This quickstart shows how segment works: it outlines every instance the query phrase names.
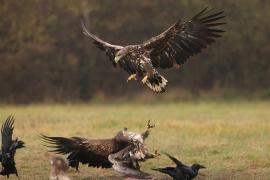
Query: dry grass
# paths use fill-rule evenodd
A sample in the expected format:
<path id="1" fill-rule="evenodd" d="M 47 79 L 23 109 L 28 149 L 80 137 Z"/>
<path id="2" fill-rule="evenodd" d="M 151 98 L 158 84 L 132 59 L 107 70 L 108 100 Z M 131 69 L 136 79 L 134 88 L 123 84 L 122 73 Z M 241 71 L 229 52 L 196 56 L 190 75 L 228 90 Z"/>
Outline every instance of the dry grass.
<path id="1" fill-rule="evenodd" d="M 90 104 L 45 105 L 15 106 L 0 106 L 0 113 L 2 122 L 10 113 L 14 115 L 16 120 L 14 135 L 19 137 L 26 142 L 27 148 L 18 151 L 16 158 L 19 173 L 22 179 L 48 179 L 49 169 L 50 169 L 48 159 L 52 155 L 46 152 L 47 149 L 43 146 L 37 135 L 37 131 L 52 136 L 76 136 L 100 138 L 104 138 L 112 136 L 123 127 L 127 127 L 133 131 L 144 131 L 147 120 L 150 119 L 156 123 L 156 127 L 152 132 L 147 142 L 152 150 L 156 149 L 168 152 L 176 156 L 184 162 L 189 164 L 196 162 L 200 162 L 208 167 L 198 179 L 270 179 L 270 102 L 256 101 L 227 102 L 219 101 L 217 102 L 209 101 L 207 102 L 187 102 L 152 104 L 117 104 L 101 105 Z M 95 169 L 82 166 L 80 174 L 70 169 L 70 176 L 74 179 L 121 179 L 122 177 L 111 170 Z M 150 170 L 151 167 L 160 166 L 173 165 L 164 155 L 159 159 L 152 160 L 142 164 L 142 169 L 154 174 L 163 180 L 166 177 Z M 13 175 L 11 179 L 16 179 Z"/>

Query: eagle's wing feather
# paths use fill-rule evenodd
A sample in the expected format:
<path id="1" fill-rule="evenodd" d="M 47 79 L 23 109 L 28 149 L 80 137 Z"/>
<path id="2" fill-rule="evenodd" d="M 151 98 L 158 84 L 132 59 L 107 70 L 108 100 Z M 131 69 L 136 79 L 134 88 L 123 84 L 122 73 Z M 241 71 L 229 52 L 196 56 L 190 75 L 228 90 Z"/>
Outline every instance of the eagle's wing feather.
<path id="1" fill-rule="evenodd" d="M 2 154 L 7 153 L 9 153 L 11 145 L 12 145 L 12 136 L 14 127 L 13 126 L 14 122 L 14 118 L 11 116 L 9 116 L 6 120 L 2 126 L 1 130 L 2 140 Z"/>
<path id="2" fill-rule="evenodd" d="M 116 52 L 124 47 L 121 46 L 113 45 L 109 43 L 102 40 L 95 35 L 89 32 L 86 27 L 83 21 L 81 23 L 83 31 L 84 34 L 92 39 L 94 44 L 100 49 L 106 52 L 106 54 L 112 62 L 115 66 L 116 65 L 114 61 L 113 61 L 115 57 Z"/>
<path id="3" fill-rule="evenodd" d="M 68 157 L 69 161 L 78 161 L 84 164 L 88 164 L 88 166 L 96 167 L 109 168 L 111 167 L 111 165 L 107 158 L 109 154 L 110 153 L 106 154 L 107 153 L 103 151 L 110 150 L 105 147 L 102 147 L 102 142 L 98 143 L 92 143 L 88 140 L 83 138 L 75 137 L 71 138 L 57 137 L 49 137 L 44 135 L 40 135 L 42 139 L 45 143 L 48 143 L 47 147 L 53 148 L 54 149 L 50 151 L 60 154 L 66 154 L 70 155 Z"/>
<path id="4" fill-rule="evenodd" d="M 199 53 L 205 48 L 209 45 L 215 42 L 215 38 L 219 38 L 224 31 L 216 28 L 226 23 L 218 21 L 224 18 L 223 11 L 214 13 L 212 13 L 206 8 L 200 12 L 191 18 L 191 20 L 184 22 L 178 21 L 168 29 L 159 35 L 143 43 L 143 47 L 148 51 L 149 51 L 152 62 L 155 67 L 168 68 L 172 67 L 175 64 L 181 65 L 185 63 L 189 57 Z"/>

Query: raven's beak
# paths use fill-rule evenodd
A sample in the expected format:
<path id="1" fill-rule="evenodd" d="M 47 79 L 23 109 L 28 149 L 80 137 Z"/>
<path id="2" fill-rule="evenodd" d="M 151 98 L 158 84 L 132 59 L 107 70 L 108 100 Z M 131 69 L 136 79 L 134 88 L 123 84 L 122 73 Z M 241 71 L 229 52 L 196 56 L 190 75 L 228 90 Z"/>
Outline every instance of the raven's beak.
<path id="1" fill-rule="evenodd" d="M 206 169 L 206 167 L 202 165 L 200 165 L 200 168 L 205 169 Z"/>

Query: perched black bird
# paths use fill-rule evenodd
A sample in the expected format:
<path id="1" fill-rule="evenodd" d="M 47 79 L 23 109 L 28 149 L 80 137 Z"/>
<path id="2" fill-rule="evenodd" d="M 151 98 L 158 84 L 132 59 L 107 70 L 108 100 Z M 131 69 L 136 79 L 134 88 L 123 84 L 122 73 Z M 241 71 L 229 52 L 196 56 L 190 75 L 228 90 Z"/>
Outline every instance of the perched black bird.
<path id="1" fill-rule="evenodd" d="M 9 116 L 6 120 L 2 126 L 1 130 L 2 140 L 1 153 L 0 157 L 2 168 L 0 172 L 0 175 L 9 177 L 10 174 L 16 174 L 17 177 L 18 175 L 18 173 L 15 164 L 15 159 L 14 161 L 15 154 L 17 149 L 25 147 L 24 145 L 25 143 L 17 138 L 14 140 L 12 140 L 12 136 L 14 127 L 13 126 L 14 122 L 14 118 L 11 116 Z"/>
<path id="2" fill-rule="evenodd" d="M 176 165 L 176 167 L 155 168 L 152 168 L 152 170 L 158 171 L 169 175 L 169 176 L 173 177 L 174 180 L 189 180 L 193 179 L 198 175 L 199 169 L 203 168 L 207 168 L 205 166 L 198 164 L 194 164 L 190 167 L 186 165 L 185 165 L 180 161 L 178 160 L 174 157 L 166 153 L 166 154 Z"/>
<path id="3" fill-rule="evenodd" d="M 183 21 L 179 20 L 161 34 L 150 39 L 140 44 L 135 45 L 121 46 L 111 44 L 102 40 L 88 31 L 83 23 L 82 26 L 84 34 L 91 38 L 96 46 L 105 52 L 114 66 L 115 67 L 119 67 L 125 70 L 130 75 L 127 81 L 134 79 L 135 80 L 139 80 L 153 91 L 159 93 L 164 92 L 168 82 L 158 71 L 158 69 L 165 69 L 175 67 L 173 66 L 179 67 L 183 65 L 189 58 L 199 53 L 204 49 L 216 41 L 216 39 L 222 36 L 223 31 L 220 27 L 225 24 L 222 20 L 225 18 L 223 11 L 219 12 L 212 11 L 205 8 L 187 21 Z"/>

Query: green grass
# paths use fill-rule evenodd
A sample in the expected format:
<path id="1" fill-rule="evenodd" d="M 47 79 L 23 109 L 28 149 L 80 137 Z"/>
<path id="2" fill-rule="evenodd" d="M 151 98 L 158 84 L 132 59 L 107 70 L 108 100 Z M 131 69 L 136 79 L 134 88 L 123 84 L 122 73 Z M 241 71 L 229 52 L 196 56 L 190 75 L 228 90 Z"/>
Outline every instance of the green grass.
<path id="1" fill-rule="evenodd" d="M 128 127 L 132 131 L 141 132 L 145 130 L 146 123 L 149 119 L 157 125 L 152 131 L 146 142 L 151 150 L 165 151 L 176 156 L 184 162 L 188 164 L 199 162 L 207 166 L 206 170 L 201 171 L 202 175 L 198 179 L 270 179 L 270 102 L 262 101 L 242 101 L 238 102 L 230 101 L 209 101 L 199 102 L 185 102 L 153 104 L 98 104 L 35 105 L 23 106 L 4 105 L 0 106 L 0 117 L 2 121 L 10 114 L 13 114 L 16 120 L 15 125 L 14 135 L 19 137 L 26 142 L 27 148 L 18 151 L 16 158 L 19 173 L 22 179 L 48 179 L 50 168 L 49 163 L 49 159 L 53 154 L 47 153 L 47 148 L 43 146 L 36 133 L 39 132 L 52 136 L 77 136 L 97 138 L 101 138 L 112 137 L 117 132 L 124 127 Z M 71 169 L 69 175 L 74 179 L 120 179 L 123 177 L 112 170 L 94 169 L 82 165 L 80 174 Z M 151 167 L 160 166 L 173 165 L 167 157 L 163 155 L 158 159 L 151 160 L 141 164 L 143 170 L 153 174 L 162 179 L 166 177 L 150 170 Z M 16 179 L 13 175 L 10 179 Z"/>

